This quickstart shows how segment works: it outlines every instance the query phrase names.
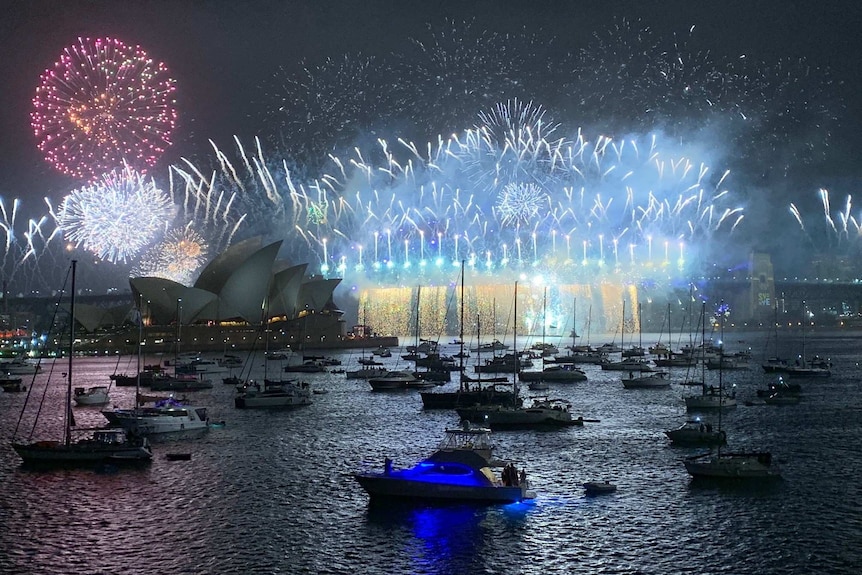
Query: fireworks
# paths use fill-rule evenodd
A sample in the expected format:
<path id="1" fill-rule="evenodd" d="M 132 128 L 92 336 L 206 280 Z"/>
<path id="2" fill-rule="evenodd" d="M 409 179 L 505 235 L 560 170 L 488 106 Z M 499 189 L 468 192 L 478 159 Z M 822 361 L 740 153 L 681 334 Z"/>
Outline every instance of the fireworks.
<path id="1" fill-rule="evenodd" d="M 195 278 L 195 273 L 208 261 L 209 249 L 205 239 L 190 226 L 179 229 L 174 229 L 168 232 L 163 240 L 145 253 L 137 267 L 132 272 L 133 277 L 142 276 L 162 277 L 190 286 Z"/>
<path id="2" fill-rule="evenodd" d="M 236 166 L 217 148 L 218 175 L 204 176 L 204 170 L 189 169 L 184 188 L 187 196 L 220 198 L 214 204 L 223 206 L 219 222 L 239 221 L 240 213 L 249 229 L 281 230 L 297 261 L 319 260 L 321 272 L 345 275 L 352 270 L 386 283 L 421 274 L 443 273 L 463 260 L 490 273 L 504 275 L 526 269 L 585 276 L 619 273 L 631 278 L 679 276 L 689 272 L 716 235 L 726 239 L 743 220 L 742 208 L 732 204 L 725 171 L 715 173 L 703 162 L 697 162 L 656 134 L 648 138 L 617 141 L 601 136 L 592 141 L 580 130 L 571 127 L 572 138 L 563 137 L 564 129 L 551 122 L 543 133 L 541 107 L 511 103 L 494 108 L 494 115 L 482 114 L 477 128 L 423 147 L 401 139 L 393 145 L 383 139 L 371 150 L 358 150 L 346 157 L 331 156 L 328 172 L 311 179 L 300 180 L 281 162 L 267 160 L 258 144 L 253 155 L 239 145 Z M 495 167 L 493 178 L 475 176 L 487 172 L 476 165 Z M 542 137 L 542 133 L 554 134 L 552 141 Z"/>
<path id="3" fill-rule="evenodd" d="M 102 177 L 100 182 L 75 190 L 65 198 L 56 217 L 59 224 L 64 230 L 66 239 L 107 261 L 114 263 L 121 262 L 125 263 L 153 241 L 157 235 L 174 216 L 174 210 L 169 197 L 155 183 L 152 178 L 148 178 L 127 166 Z"/>
<path id="4" fill-rule="evenodd" d="M 43 73 L 33 101 L 31 121 L 40 149 L 51 164 L 59 171 L 91 182 L 102 174 L 127 164 L 140 169 L 153 165 L 170 144 L 177 115 L 173 100 L 175 85 L 164 64 L 154 61 L 139 47 L 131 47 L 116 39 L 82 39 L 66 49 L 54 66 Z"/>
<path id="5" fill-rule="evenodd" d="M 500 216 L 501 226 L 518 224 L 527 225 L 536 220 L 543 206 L 548 203 L 549 198 L 539 187 L 533 184 L 524 184 L 510 183 L 505 185 L 500 194 L 496 209 Z"/>
<path id="6" fill-rule="evenodd" d="M 19 229 L 19 212 L 21 205 L 20 199 L 14 199 L 8 208 L 5 200 L 0 196 L 0 231 L 4 238 L 2 257 L 0 261 L 0 269 L 7 287 L 19 293 L 24 294 L 39 290 L 46 285 L 54 285 L 55 278 L 52 274 L 62 269 L 51 257 L 49 248 L 58 243 L 59 231 L 53 224 L 53 220 L 45 216 L 37 220 L 29 219 L 25 229 Z"/>

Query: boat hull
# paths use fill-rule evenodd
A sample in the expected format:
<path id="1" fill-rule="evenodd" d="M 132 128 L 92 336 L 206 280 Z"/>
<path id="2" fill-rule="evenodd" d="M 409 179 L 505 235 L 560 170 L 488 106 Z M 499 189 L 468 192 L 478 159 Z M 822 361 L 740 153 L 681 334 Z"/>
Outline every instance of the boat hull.
<path id="1" fill-rule="evenodd" d="M 685 460 L 684 464 L 689 474 L 695 478 L 721 480 L 764 480 L 781 478 L 779 470 L 772 465 L 771 454 L 764 452 L 754 453 L 729 453 L 712 456 L 696 456 Z"/>
<path id="2" fill-rule="evenodd" d="M 469 502 L 491 504 L 501 504 L 518 502 L 528 498 L 526 488 L 522 487 L 457 485 L 446 483 L 436 483 L 428 481 L 416 481 L 374 473 L 367 473 L 354 476 L 373 501 L 424 501 L 447 502 Z"/>
<path id="3" fill-rule="evenodd" d="M 504 430 L 543 428 L 557 428 L 577 426 L 583 425 L 583 419 L 572 418 L 570 413 L 555 409 L 533 408 L 499 408 L 483 406 L 475 407 L 460 408 L 456 410 L 460 418 L 475 423 L 480 423 L 493 429 Z"/>
<path id="4" fill-rule="evenodd" d="M 11 444 L 25 465 L 82 465 L 105 462 L 122 463 L 149 462 L 152 457 L 152 452 L 144 446 L 125 446 L 121 447 L 83 446 L 79 444 L 72 444 L 68 446 L 58 442 L 39 442 L 31 444 Z"/>

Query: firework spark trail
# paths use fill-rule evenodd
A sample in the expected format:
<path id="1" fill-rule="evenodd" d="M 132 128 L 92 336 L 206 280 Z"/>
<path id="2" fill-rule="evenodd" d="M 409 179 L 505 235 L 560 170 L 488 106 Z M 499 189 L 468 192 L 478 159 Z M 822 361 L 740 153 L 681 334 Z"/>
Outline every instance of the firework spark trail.
<path id="1" fill-rule="evenodd" d="M 830 208 L 829 195 L 828 190 L 820 188 L 819 192 L 823 208 L 825 218 L 831 229 L 837 234 L 838 232 L 833 219 L 830 213 Z"/>

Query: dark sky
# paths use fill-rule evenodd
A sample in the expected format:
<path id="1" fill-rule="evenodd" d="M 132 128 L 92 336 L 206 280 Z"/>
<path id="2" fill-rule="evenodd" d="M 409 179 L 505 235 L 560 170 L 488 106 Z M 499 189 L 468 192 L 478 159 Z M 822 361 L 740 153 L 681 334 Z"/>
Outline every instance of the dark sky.
<path id="1" fill-rule="evenodd" d="M 495 31 L 515 31 L 525 28 L 556 38 L 557 46 L 580 48 L 597 30 L 606 30 L 621 18 L 640 20 L 659 34 L 681 33 L 696 25 L 702 42 L 718 54 L 735 57 L 743 54 L 766 61 L 782 57 L 805 57 L 814 65 L 831 67 L 834 77 L 846 83 L 847 110 L 833 144 L 852 160 L 859 156 L 862 109 L 860 66 L 862 62 L 862 4 L 854 0 L 827 2 L 725 0 L 717 2 L 667 1 L 652 2 L 562 1 L 393 1 L 261 0 L 229 1 L 139 0 L 134 1 L 8 0 L 3 3 L 0 30 L 3 56 L 0 60 L 0 196 L 39 203 L 44 195 L 59 199 L 76 183 L 58 175 L 42 158 L 28 124 L 31 101 L 40 76 L 77 37 L 115 36 L 130 44 L 138 44 L 169 67 L 178 87 L 179 121 L 173 157 L 190 152 L 183 145 L 208 138 L 223 142 L 233 134 L 250 135 L 255 131 L 248 118 L 254 102 L 260 97 L 259 86 L 280 65 L 290 69 L 304 59 L 311 63 L 346 53 L 387 54 L 423 32 L 427 25 L 451 19 L 475 19 L 476 26 Z"/>

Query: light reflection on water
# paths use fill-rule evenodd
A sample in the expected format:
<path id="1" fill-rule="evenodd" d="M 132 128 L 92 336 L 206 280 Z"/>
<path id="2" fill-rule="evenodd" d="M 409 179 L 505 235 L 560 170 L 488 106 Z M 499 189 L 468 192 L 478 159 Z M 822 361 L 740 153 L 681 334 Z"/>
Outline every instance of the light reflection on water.
<path id="1" fill-rule="evenodd" d="M 90 470 L 35 472 L 22 469 L 9 444 L 25 394 L 0 394 L 0 572 L 5 573 L 448 573 L 667 573 L 690 572 L 767 573 L 855 573 L 862 557 L 857 545 L 862 528 L 857 478 L 862 472 L 858 340 L 808 336 L 807 349 L 833 358 L 839 374 L 828 380 L 804 384 L 804 401 L 796 406 L 741 405 L 723 418 L 732 448 L 754 447 L 772 450 L 784 469 L 784 479 L 767 489 L 692 483 L 680 461 L 694 451 L 670 447 L 662 431 L 680 425 L 686 417 L 681 398 L 693 389 L 676 385 L 667 390 L 623 390 L 618 374 L 587 367 L 589 382 L 555 386 L 551 394 L 570 400 L 576 413 L 601 422 L 555 432 L 496 432 L 497 453 L 526 467 L 538 498 L 525 504 L 476 508 L 465 506 L 379 508 L 371 505 L 351 475 L 365 467 L 380 469 L 386 456 L 405 467 L 431 452 L 447 426 L 457 425 L 455 413 L 423 410 L 416 393 L 372 393 L 365 382 L 345 380 L 343 375 L 307 376 L 313 385 L 329 390 L 308 407 L 290 413 L 234 410 L 231 387 L 217 382 L 212 390 L 190 394 L 227 426 L 209 431 L 202 439 L 155 445 L 155 460 L 145 468 L 100 475 Z M 109 358 L 76 361 L 77 385 L 103 384 L 117 363 Z M 744 401 L 771 378 L 755 370 L 724 374 Z M 43 412 L 53 416 L 39 438 L 60 430 L 62 385 L 51 385 Z M 620 487 L 614 495 L 586 498 L 580 485 L 585 481 L 610 479 Z M 99 408 L 75 408 L 79 424 L 102 425 Z M 134 388 L 112 389 L 112 403 L 130 407 Z M 192 461 L 167 461 L 166 452 L 191 451 Z M 34 394 L 42 391 L 45 374 L 37 378 Z M 359 356 L 344 353 L 341 358 L 354 363 Z M 751 336 L 755 355 L 761 344 Z"/>

